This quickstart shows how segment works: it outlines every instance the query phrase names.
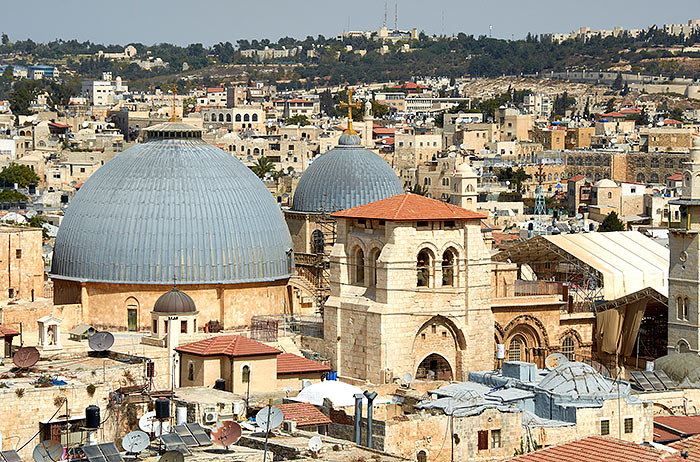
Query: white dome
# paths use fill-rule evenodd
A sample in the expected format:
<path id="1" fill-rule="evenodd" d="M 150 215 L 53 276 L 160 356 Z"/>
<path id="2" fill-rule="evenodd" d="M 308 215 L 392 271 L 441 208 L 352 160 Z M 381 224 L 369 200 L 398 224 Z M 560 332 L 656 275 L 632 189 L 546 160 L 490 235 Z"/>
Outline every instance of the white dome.
<path id="1" fill-rule="evenodd" d="M 603 179 L 598 181 L 595 185 L 595 187 L 599 188 L 604 187 L 602 188 L 617 187 L 617 184 L 613 181 L 609 179 Z"/>
<path id="2" fill-rule="evenodd" d="M 456 171 L 457 174 L 463 177 L 475 177 L 477 176 L 476 172 L 472 169 L 469 163 L 470 162 L 464 162 L 457 166 Z"/>
<path id="3" fill-rule="evenodd" d="M 334 407 L 342 407 L 354 405 L 355 401 L 354 395 L 363 393 L 360 388 L 346 383 L 335 380 L 329 380 L 311 385 L 303 389 L 297 396 L 289 399 L 299 402 L 306 402 L 318 406 L 323 406 L 324 399 L 328 398 L 332 403 Z"/>

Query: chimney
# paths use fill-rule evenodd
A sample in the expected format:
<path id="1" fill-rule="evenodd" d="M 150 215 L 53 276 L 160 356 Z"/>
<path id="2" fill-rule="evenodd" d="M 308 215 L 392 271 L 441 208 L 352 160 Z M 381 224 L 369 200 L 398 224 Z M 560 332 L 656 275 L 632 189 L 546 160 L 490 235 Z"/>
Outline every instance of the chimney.
<path id="1" fill-rule="evenodd" d="M 373 446 L 372 438 L 373 432 L 373 401 L 376 397 L 378 393 L 366 391 L 365 390 L 364 395 L 367 399 L 368 403 L 367 405 L 368 409 L 367 414 L 367 447 L 371 449 Z"/>
<path id="2" fill-rule="evenodd" d="M 354 441 L 356 445 L 361 445 L 361 435 L 362 413 L 362 400 L 364 395 L 360 393 L 354 394 L 355 400 L 354 428 Z"/>

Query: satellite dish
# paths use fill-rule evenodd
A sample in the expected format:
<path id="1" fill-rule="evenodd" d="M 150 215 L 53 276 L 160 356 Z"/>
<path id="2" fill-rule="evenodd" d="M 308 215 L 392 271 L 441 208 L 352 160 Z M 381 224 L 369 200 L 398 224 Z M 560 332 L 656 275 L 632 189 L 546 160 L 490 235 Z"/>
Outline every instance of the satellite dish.
<path id="1" fill-rule="evenodd" d="M 22 368 L 29 368 L 35 365 L 38 361 L 40 357 L 40 354 L 37 348 L 33 347 L 23 347 L 18 349 L 15 353 L 13 357 L 13 362 L 17 367 Z"/>
<path id="2" fill-rule="evenodd" d="M 238 442 L 242 434 L 242 428 L 238 423 L 230 420 L 225 421 L 218 421 L 211 433 L 213 441 L 218 444 L 227 448 L 229 446 Z"/>
<path id="3" fill-rule="evenodd" d="M 172 451 L 168 451 L 163 454 L 160 458 L 158 462 L 184 462 L 184 456 L 181 452 L 173 450 Z"/>
<path id="4" fill-rule="evenodd" d="M 54 462 L 60 460 L 63 456 L 64 449 L 59 442 L 47 440 L 38 444 L 34 449 L 32 455 L 35 462 Z"/>
<path id="5" fill-rule="evenodd" d="M 89 337 L 88 343 L 90 348 L 94 351 L 99 351 L 97 352 L 105 351 L 112 347 L 114 343 L 114 336 L 110 332 L 102 331 L 98 331 Z"/>
<path id="6" fill-rule="evenodd" d="M 545 358 L 545 367 L 548 369 L 553 369 L 561 365 L 569 362 L 568 358 L 564 355 L 560 353 L 553 353 Z"/>
<path id="7" fill-rule="evenodd" d="M 133 431 L 126 435 L 122 440 L 122 446 L 124 449 L 126 451 L 133 454 L 139 453 L 146 449 L 150 443 L 150 438 L 146 432 L 136 430 L 138 431 Z"/>
<path id="8" fill-rule="evenodd" d="M 307 379 L 303 379 L 302 382 L 302 389 L 307 388 L 307 387 L 312 385 L 312 383 L 311 381 Z"/>
<path id="9" fill-rule="evenodd" d="M 309 440 L 308 445 L 308 449 L 313 452 L 319 452 L 322 447 L 323 446 L 321 438 L 318 436 L 314 436 Z"/>
<path id="10" fill-rule="evenodd" d="M 159 436 L 165 433 L 169 432 L 170 428 L 169 422 L 157 420 L 155 411 L 149 411 L 142 416 L 139 420 L 139 428 L 143 431 L 149 434 L 154 434 Z"/>
<path id="11" fill-rule="evenodd" d="M 256 416 L 256 422 L 257 426 L 261 428 L 263 432 L 269 432 L 273 430 L 282 425 L 284 418 L 282 411 L 278 408 L 274 407 L 265 407 L 258 412 Z"/>
<path id="12" fill-rule="evenodd" d="M 406 373 L 402 378 L 402 383 L 407 386 L 409 386 L 413 380 L 412 374 L 408 373 Z"/>

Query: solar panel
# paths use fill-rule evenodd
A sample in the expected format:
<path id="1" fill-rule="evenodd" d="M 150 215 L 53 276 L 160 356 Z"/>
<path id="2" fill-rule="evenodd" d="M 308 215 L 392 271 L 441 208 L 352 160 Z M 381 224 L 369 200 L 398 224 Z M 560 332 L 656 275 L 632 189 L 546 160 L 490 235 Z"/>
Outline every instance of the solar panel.
<path id="1" fill-rule="evenodd" d="M 97 445 L 92 445 L 88 446 L 83 446 L 83 450 L 89 462 L 106 462 L 106 458 L 105 458 Z"/>
<path id="2" fill-rule="evenodd" d="M 667 389 L 672 389 L 677 388 L 677 386 L 674 381 L 670 379 L 664 371 L 658 370 L 660 371 L 654 371 L 654 373 L 658 379 L 662 382 Z"/>
<path id="3" fill-rule="evenodd" d="M 187 423 L 186 425 L 187 427 L 195 438 L 200 446 L 209 446 L 214 444 L 211 439 L 205 431 L 203 427 L 198 423 Z"/>
<path id="4" fill-rule="evenodd" d="M 99 448 L 102 452 L 107 462 L 123 462 L 122 456 L 120 454 L 116 446 L 113 442 L 105 443 L 98 445 Z"/>
<path id="5" fill-rule="evenodd" d="M 0 458 L 4 459 L 7 462 L 22 462 L 22 460 L 18 454 L 17 451 L 13 450 L 7 450 L 9 451 L 4 451 L 0 452 Z"/>
<path id="6" fill-rule="evenodd" d="M 631 374 L 634 384 L 638 386 L 641 390 L 646 391 L 653 391 L 654 389 L 653 385 L 649 381 L 641 371 L 633 371 Z"/>
<path id="7" fill-rule="evenodd" d="M 187 427 L 188 426 L 184 425 L 178 425 L 173 428 L 177 434 L 181 437 L 184 443 L 189 447 L 197 446 L 199 445 L 195 437 L 191 433 Z"/>
<path id="8" fill-rule="evenodd" d="M 644 374 L 645 378 L 651 383 L 655 390 L 665 390 L 666 388 L 660 380 L 652 373 L 648 373 L 648 372 Z"/>
<path id="9" fill-rule="evenodd" d="M 162 435 L 160 438 L 163 443 L 166 447 L 166 451 L 177 451 L 185 455 L 191 455 L 191 453 L 182 439 L 177 433 L 171 433 L 173 432 Z"/>

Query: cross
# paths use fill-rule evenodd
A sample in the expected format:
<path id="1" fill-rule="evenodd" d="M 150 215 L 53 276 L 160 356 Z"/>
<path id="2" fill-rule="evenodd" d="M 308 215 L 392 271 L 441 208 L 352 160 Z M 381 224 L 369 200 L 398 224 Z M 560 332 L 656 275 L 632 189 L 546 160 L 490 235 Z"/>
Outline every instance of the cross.
<path id="1" fill-rule="evenodd" d="M 348 124 L 347 128 L 344 132 L 344 134 L 356 135 L 357 133 L 353 130 L 352 125 L 352 108 L 361 109 L 361 103 L 352 101 L 352 96 L 353 90 L 351 89 L 347 89 L 348 99 L 347 103 L 341 101 L 339 105 L 341 109 L 346 108 L 348 109 Z"/>

